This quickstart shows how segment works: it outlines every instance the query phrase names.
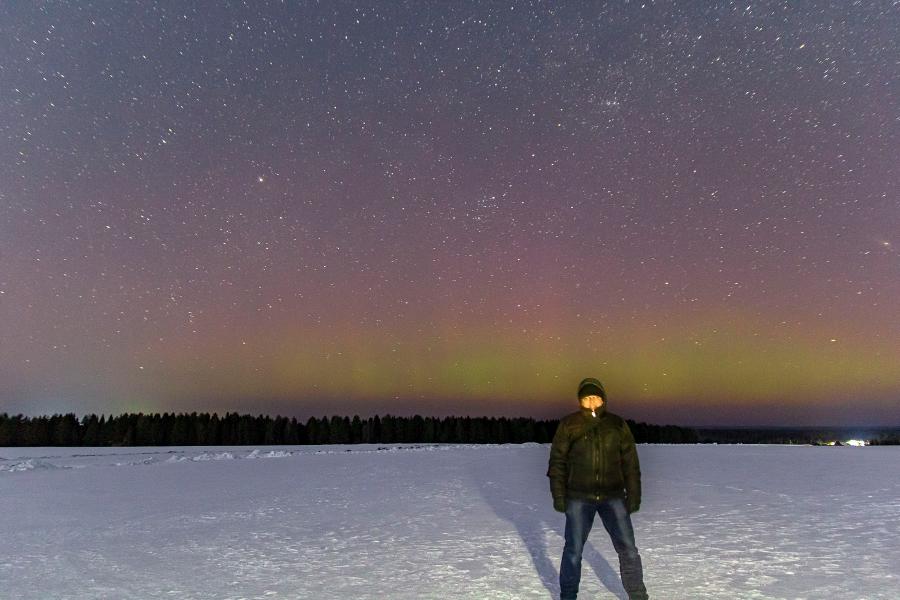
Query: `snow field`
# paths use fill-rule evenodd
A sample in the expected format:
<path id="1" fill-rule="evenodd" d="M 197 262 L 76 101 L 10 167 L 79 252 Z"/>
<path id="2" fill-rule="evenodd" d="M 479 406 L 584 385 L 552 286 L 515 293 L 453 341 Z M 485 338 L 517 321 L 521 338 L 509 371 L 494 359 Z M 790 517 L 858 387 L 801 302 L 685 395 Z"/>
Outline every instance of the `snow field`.
<path id="1" fill-rule="evenodd" d="M 558 597 L 558 571 L 565 517 L 553 511 L 546 474 L 549 445 L 389 445 L 341 446 L 126 448 L 0 448 L 0 577 L 4 598 L 229 599 L 542 599 Z M 644 492 L 642 510 L 633 517 L 650 597 L 661 599 L 900 599 L 900 449 L 888 447 L 848 448 L 788 446 L 640 445 Z M 584 553 L 581 598 L 626 598 L 618 579 L 618 561 L 598 517 Z"/>

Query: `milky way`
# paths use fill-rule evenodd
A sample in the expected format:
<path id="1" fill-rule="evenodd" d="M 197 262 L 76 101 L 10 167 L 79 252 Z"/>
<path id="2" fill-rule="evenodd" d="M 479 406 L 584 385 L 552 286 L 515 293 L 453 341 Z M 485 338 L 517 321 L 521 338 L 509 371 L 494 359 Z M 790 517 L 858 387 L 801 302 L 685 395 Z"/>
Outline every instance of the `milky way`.
<path id="1" fill-rule="evenodd" d="M 589 375 L 605 381 L 613 413 L 658 423 L 898 424 L 900 414 L 900 6 L 887 2 L 600 3 L 314 2 L 183 3 L 185 2 L 70 2 L 0 4 L 0 412 L 242 411 L 292 415 L 373 414 L 556 416 L 575 409 L 577 381 Z"/>

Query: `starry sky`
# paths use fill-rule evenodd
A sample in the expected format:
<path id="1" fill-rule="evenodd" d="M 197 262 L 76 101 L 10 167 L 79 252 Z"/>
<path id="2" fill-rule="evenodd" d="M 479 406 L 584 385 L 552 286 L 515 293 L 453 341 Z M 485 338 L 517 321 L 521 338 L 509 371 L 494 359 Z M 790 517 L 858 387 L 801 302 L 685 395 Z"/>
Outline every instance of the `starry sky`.
<path id="1" fill-rule="evenodd" d="M 319 2 L 60 1 L 0 3 L 0 412 L 32 414 L 189 411 L 270 413 L 297 416 L 399 414 L 558 417 L 577 408 L 576 383 L 590 375 L 606 383 L 610 411 L 642 421 L 691 425 L 900 425 L 900 6 L 895 2 Z"/>

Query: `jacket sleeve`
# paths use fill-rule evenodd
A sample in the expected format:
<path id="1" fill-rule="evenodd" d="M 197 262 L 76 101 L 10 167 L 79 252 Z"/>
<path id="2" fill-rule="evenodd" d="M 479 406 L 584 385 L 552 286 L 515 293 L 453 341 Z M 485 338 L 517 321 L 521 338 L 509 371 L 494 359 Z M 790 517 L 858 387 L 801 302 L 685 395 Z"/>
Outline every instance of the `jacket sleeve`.
<path id="1" fill-rule="evenodd" d="M 568 454 L 571 441 L 566 428 L 561 421 L 556 430 L 552 442 L 547 475 L 550 479 L 550 488 L 553 499 L 565 499 L 565 493 L 568 475 Z"/>
<path id="2" fill-rule="evenodd" d="M 641 497 L 641 476 L 639 460 L 635 442 L 633 435 L 627 423 L 623 419 L 623 429 L 622 431 L 620 453 L 622 462 L 622 469 L 625 481 L 626 496 L 639 504 Z"/>

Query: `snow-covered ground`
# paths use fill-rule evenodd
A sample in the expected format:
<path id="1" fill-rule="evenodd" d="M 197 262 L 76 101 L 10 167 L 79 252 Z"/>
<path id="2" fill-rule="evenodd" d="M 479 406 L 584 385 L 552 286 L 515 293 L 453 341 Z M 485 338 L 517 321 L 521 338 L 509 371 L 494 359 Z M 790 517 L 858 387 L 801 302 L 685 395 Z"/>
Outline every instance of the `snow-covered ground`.
<path id="1" fill-rule="evenodd" d="M 129 448 L 0 448 L 0 594 L 5 599 L 351 599 L 557 599 L 564 516 L 553 511 L 546 473 L 549 445 L 390 445 L 342 446 Z M 900 599 L 900 447 L 693 446 L 640 445 L 645 501 L 634 519 L 648 589 L 653 599 Z M 585 552 L 580 598 L 625 598 L 618 579 L 618 562 L 598 518 Z"/>

